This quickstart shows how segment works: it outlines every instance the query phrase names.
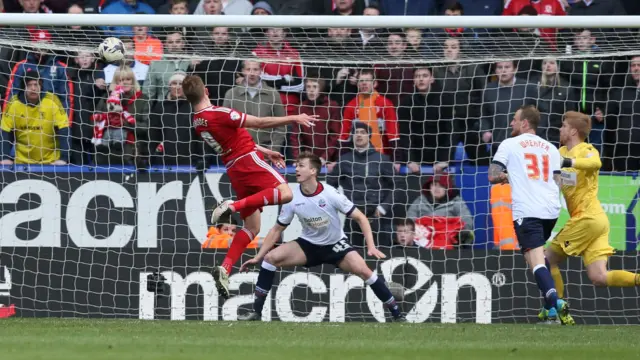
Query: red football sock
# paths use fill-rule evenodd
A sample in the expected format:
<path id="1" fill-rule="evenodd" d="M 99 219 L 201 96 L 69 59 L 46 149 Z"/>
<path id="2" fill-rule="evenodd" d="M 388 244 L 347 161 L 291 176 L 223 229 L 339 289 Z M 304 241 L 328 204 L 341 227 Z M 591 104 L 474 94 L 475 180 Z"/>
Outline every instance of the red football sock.
<path id="1" fill-rule="evenodd" d="M 234 235 L 232 243 L 225 257 L 221 266 L 227 271 L 227 274 L 230 274 L 234 264 L 239 260 L 247 246 L 248 246 L 255 236 L 247 229 L 243 228 Z"/>
<path id="2" fill-rule="evenodd" d="M 233 202 L 232 205 L 235 211 L 238 212 L 246 208 L 258 208 L 264 206 L 272 205 L 276 205 L 281 203 L 281 199 L 280 190 L 276 188 L 272 188 L 270 189 L 266 189 L 240 200 Z"/>

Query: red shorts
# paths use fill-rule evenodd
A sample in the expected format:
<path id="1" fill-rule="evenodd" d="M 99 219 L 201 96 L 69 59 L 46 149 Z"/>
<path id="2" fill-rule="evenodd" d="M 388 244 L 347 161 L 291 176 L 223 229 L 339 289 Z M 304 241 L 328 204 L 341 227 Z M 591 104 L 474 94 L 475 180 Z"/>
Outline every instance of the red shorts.
<path id="1" fill-rule="evenodd" d="M 272 166 L 265 162 L 262 153 L 252 152 L 231 162 L 227 167 L 227 171 L 232 187 L 236 193 L 237 199 L 240 200 L 266 189 L 274 189 L 281 184 L 287 183 L 286 181 Z M 262 207 L 257 208 L 249 208 L 243 209 L 240 213 L 242 219 L 246 218 L 257 210 L 262 211 Z"/>

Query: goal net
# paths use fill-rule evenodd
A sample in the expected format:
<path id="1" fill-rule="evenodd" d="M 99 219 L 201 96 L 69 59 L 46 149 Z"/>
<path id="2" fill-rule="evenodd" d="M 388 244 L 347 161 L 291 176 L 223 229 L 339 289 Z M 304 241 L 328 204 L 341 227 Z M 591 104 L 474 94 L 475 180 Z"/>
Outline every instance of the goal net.
<path id="1" fill-rule="evenodd" d="M 281 153 L 289 165 L 283 173 L 291 185 L 295 185 L 294 159 L 305 150 L 323 158 L 322 182 L 337 187 L 369 217 L 376 243 L 388 257 L 379 261 L 367 255 L 361 230 L 349 219 L 345 219 L 345 233 L 369 264 L 391 284 L 411 322 L 536 322 L 542 298 L 520 252 L 511 221 L 509 185 L 491 186 L 487 179 L 488 164 L 499 143 L 511 135 L 510 123 L 518 107 L 534 104 L 541 112 L 539 135 L 558 145 L 564 112 L 574 110 L 590 115 L 593 124 L 588 139 L 602 156 L 598 195 L 611 224 L 609 244 L 617 250 L 608 263 L 612 269 L 637 270 L 640 111 L 637 93 L 640 75 L 637 21 L 633 18 L 519 17 L 349 17 L 303 17 L 167 16 L 37 15 L 10 14 L 0 32 L 0 91 L 3 96 L 0 254 L 0 317 L 115 317 L 119 318 L 233 320 L 252 303 L 257 269 L 231 275 L 232 298 L 224 301 L 216 291 L 210 269 L 221 261 L 242 221 L 235 217 L 217 225 L 208 223 L 213 205 L 235 196 L 223 163 L 191 129 L 192 109 L 182 97 L 180 84 L 187 74 L 202 77 L 213 105 L 230 107 L 255 116 L 280 116 L 304 113 L 320 116 L 314 128 L 294 126 L 249 131 L 258 144 Z M 385 310 L 361 279 L 328 266 L 279 270 L 262 319 L 288 321 L 385 321 Z M 637 324 L 640 312 L 637 289 L 594 288 L 579 257 L 563 262 L 564 291 L 578 324 Z M 105 64 L 95 58 L 97 45 L 108 36 L 120 37 L 128 51 L 124 64 Z M 264 207 L 260 231 L 241 260 L 254 255 L 277 218 L 279 207 Z M 296 219 L 284 233 L 283 241 L 296 240 L 302 226 Z M 564 208 L 554 233 L 569 219 Z"/>

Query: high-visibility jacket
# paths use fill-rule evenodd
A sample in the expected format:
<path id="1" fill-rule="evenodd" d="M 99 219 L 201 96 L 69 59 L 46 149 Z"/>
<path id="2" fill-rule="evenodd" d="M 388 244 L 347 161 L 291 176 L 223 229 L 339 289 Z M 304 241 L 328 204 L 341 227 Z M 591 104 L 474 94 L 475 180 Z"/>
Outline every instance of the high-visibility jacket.
<path id="1" fill-rule="evenodd" d="M 503 250 L 517 250 L 519 247 L 513 224 L 512 209 L 511 188 L 509 184 L 498 184 L 492 186 L 490 195 L 491 215 L 493 223 L 494 247 Z"/>
<path id="2" fill-rule="evenodd" d="M 217 249 L 227 249 L 230 247 L 233 237 L 232 235 L 224 233 L 220 233 L 216 227 L 210 227 L 207 236 L 207 240 L 203 243 L 202 248 Z M 256 249 L 260 247 L 262 243 L 262 239 L 256 236 L 247 247 L 248 248 Z"/>

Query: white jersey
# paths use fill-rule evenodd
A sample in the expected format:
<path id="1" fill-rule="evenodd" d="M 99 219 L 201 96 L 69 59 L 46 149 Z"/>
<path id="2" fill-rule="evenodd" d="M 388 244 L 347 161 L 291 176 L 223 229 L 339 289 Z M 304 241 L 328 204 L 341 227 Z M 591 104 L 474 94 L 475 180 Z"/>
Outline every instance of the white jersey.
<path id="1" fill-rule="evenodd" d="M 292 201 L 283 206 L 277 221 L 281 226 L 288 226 L 293 219 L 296 214 L 302 226 L 301 238 L 315 245 L 332 245 L 346 238 L 341 223 L 339 213 L 345 213 L 348 217 L 357 207 L 345 196 L 339 193 L 334 187 L 318 183 L 320 188 L 315 194 L 309 195 L 302 193 L 300 186 L 292 186 L 293 197 Z"/>
<path id="2" fill-rule="evenodd" d="M 561 206 L 558 187 L 553 178 L 553 174 L 559 174 L 561 170 L 561 157 L 558 149 L 549 142 L 534 134 L 522 134 L 515 137 L 504 140 L 500 145 L 493 159 L 494 163 L 500 164 L 507 169 L 512 195 L 512 212 L 514 220 L 525 218 L 554 219 L 558 218 Z"/>

